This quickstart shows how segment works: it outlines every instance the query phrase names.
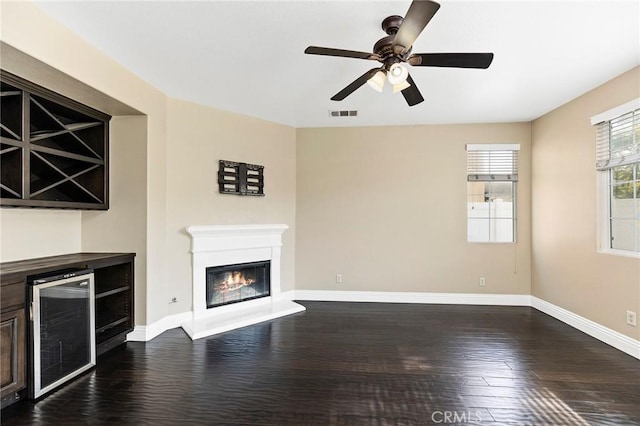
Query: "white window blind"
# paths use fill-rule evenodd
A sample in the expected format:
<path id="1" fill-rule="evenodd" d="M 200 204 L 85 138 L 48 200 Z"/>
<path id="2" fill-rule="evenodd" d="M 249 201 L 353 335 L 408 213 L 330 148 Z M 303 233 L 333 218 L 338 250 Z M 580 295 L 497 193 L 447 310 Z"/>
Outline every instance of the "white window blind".
<path id="1" fill-rule="evenodd" d="M 520 148 L 520 144 L 467 144 L 467 181 L 518 181 L 518 153 Z"/>
<path id="2" fill-rule="evenodd" d="M 596 166 L 597 170 L 607 170 L 616 167 L 640 162 L 640 109 L 636 109 L 614 118 L 597 124 L 596 145 Z"/>

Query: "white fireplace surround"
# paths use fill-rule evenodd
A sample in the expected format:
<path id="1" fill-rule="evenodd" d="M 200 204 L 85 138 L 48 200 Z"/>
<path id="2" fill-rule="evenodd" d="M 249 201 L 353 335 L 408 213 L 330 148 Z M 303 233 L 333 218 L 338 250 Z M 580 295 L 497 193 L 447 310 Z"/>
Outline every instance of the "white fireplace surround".
<path id="1" fill-rule="evenodd" d="M 192 238 L 192 278 L 193 314 L 191 319 L 183 323 L 182 327 L 193 340 L 306 310 L 303 306 L 289 300 L 281 299 L 281 258 L 282 234 L 289 228 L 285 224 L 253 224 L 246 225 L 190 226 L 185 228 Z M 251 262 L 270 261 L 270 296 L 208 309 L 206 301 L 206 268 Z"/>

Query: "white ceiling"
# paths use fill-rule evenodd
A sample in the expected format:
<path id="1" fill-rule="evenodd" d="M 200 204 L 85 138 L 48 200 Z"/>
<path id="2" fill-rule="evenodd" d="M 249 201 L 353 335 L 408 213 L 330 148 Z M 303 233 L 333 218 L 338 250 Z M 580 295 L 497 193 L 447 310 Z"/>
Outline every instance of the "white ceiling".
<path id="1" fill-rule="evenodd" d="M 365 85 L 341 102 L 328 99 L 378 62 L 358 59 L 305 55 L 303 50 L 310 45 L 371 52 L 375 42 L 385 35 L 379 24 L 387 15 L 404 15 L 411 1 L 185 1 L 73 2 L 41 1 L 36 4 L 48 14 L 142 78 L 170 96 L 297 127 L 425 124 L 530 121 L 620 74 L 640 64 L 640 1 L 448 1 L 442 0 L 440 9 L 414 44 L 413 53 L 444 52 L 495 52 L 494 62 L 488 70 L 412 67 L 411 75 L 425 98 L 424 103 L 408 108 L 401 94 L 392 94 L 388 86 L 379 94 Z M 328 111 L 337 109 L 360 110 L 357 118 L 330 118 Z"/>

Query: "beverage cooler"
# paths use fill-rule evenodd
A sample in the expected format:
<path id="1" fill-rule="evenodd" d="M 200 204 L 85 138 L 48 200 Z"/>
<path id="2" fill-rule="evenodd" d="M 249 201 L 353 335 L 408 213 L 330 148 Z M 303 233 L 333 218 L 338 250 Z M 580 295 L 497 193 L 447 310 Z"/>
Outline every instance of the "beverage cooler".
<path id="1" fill-rule="evenodd" d="M 35 399 L 52 390 L 94 366 L 96 361 L 95 341 L 94 284 L 93 270 L 75 270 L 55 273 L 57 275 L 30 277 L 28 287 L 30 307 L 29 348 L 29 397 Z"/>

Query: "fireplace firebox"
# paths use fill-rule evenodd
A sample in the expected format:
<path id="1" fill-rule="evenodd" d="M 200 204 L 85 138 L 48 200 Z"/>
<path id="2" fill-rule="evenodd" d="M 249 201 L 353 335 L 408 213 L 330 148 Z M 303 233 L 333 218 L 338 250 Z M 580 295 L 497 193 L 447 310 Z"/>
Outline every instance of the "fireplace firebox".
<path id="1" fill-rule="evenodd" d="M 230 304 L 270 296 L 270 260 L 256 262 L 210 267 L 206 267 L 206 293 L 207 309 Z"/>

